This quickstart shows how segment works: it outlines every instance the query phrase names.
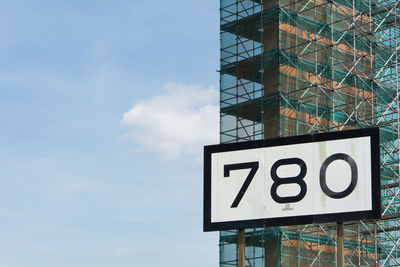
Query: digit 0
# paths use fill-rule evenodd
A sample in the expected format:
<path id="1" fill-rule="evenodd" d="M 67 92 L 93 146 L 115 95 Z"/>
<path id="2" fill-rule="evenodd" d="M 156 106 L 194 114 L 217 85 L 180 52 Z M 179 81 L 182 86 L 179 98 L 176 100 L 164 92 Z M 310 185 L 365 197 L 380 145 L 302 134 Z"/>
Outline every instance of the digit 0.
<path id="1" fill-rule="evenodd" d="M 288 158 L 286 159 L 281 159 L 275 162 L 271 168 L 270 174 L 274 182 L 271 188 L 271 196 L 275 202 L 280 203 L 289 203 L 298 202 L 303 199 L 307 192 L 307 187 L 305 181 L 303 180 L 306 174 L 307 170 L 305 162 L 299 158 Z M 281 197 L 277 194 L 277 188 L 282 185 L 287 184 L 291 184 L 294 183 L 300 185 L 300 190 L 299 194 L 295 196 Z M 300 172 L 297 176 L 291 177 L 286 177 L 282 178 L 277 175 L 277 171 L 278 167 L 286 165 L 290 165 L 295 164 L 300 167 Z"/>
<path id="2" fill-rule="evenodd" d="M 357 165 L 353 158 L 346 154 L 342 153 L 338 153 L 330 156 L 325 160 L 321 166 L 320 171 L 320 185 L 323 192 L 328 196 L 332 198 L 338 199 L 343 198 L 351 194 L 355 188 L 357 183 L 358 177 L 358 172 Z M 351 180 L 350 184 L 344 191 L 340 192 L 335 192 L 328 188 L 326 181 L 326 174 L 327 168 L 334 160 L 342 160 L 348 163 L 351 169 Z"/>

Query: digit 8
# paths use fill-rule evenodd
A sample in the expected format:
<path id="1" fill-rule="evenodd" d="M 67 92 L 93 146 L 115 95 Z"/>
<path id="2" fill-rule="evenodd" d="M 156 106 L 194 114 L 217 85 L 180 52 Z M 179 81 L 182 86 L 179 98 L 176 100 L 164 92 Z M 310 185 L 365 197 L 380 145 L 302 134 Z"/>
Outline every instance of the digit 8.
<path id="1" fill-rule="evenodd" d="M 289 203 L 298 202 L 303 199 L 307 192 L 307 186 L 304 180 L 303 180 L 305 176 L 307 171 L 307 167 L 304 161 L 299 158 L 287 158 L 285 159 L 281 159 L 277 161 L 272 165 L 270 173 L 272 178 L 274 182 L 271 188 L 271 196 L 274 201 L 278 203 Z M 291 184 L 294 183 L 300 185 L 300 191 L 298 195 L 294 196 L 284 197 L 280 197 L 277 193 L 277 189 L 280 185 L 287 184 Z M 300 167 L 300 173 L 296 176 L 292 177 L 288 177 L 282 178 L 277 175 L 277 171 L 278 167 L 285 165 L 290 165 L 295 164 Z"/>

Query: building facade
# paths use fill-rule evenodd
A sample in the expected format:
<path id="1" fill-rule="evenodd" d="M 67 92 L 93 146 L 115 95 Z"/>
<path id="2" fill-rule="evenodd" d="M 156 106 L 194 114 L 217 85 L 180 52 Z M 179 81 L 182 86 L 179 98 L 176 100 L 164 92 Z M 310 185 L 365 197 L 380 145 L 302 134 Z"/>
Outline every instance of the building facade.
<path id="1" fill-rule="evenodd" d="M 297 135 L 310 133 L 347 130 L 376 126 L 380 127 L 381 168 L 382 220 L 345 222 L 345 266 L 400 266 L 400 209 L 399 164 L 399 53 L 399 44 L 400 1 L 388 0 L 220 0 L 220 26 L 221 48 L 220 77 L 220 143 L 227 143 Z M 336 261 L 336 224 L 317 224 L 270 228 L 246 229 L 246 266 L 334 266 Z M 237 231 L 222 231 L 220 235 L 220 267 L 237 266 Z"/>

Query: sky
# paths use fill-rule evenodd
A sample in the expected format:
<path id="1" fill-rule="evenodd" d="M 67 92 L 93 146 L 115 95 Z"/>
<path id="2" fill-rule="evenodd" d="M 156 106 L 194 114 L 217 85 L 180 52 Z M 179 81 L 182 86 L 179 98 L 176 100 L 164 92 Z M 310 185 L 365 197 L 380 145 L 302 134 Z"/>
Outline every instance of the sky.
<path id="1" fill-rule="evenodd" d="M 202 150 L 204 145 L 218 143 L 218 64 L 219 57 L 218 0 L 156 0 L 150 1 L 128 0 L 0 0 L 0 267 L 59 267 L 186 266 L 218 266 L 218 233 L 202 233 Z"/>

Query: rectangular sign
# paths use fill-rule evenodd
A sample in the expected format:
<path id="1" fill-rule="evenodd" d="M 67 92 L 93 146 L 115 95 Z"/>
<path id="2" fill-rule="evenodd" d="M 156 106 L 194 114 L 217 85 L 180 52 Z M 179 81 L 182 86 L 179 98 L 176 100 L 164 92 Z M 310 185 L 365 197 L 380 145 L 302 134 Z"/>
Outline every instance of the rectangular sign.
<path id="1" fill-rule="evenodd" d="M 204 148 L 204 231 L 223 230 L 275 226 L 380 218 L 379 128 L 364 129 L 297 136 L 256 141 L 206 146 Z"/>

